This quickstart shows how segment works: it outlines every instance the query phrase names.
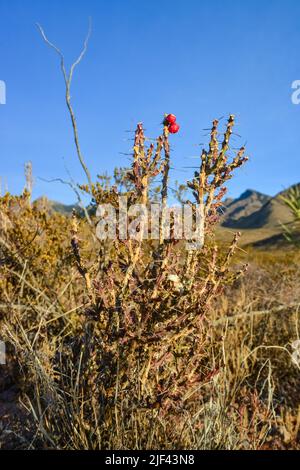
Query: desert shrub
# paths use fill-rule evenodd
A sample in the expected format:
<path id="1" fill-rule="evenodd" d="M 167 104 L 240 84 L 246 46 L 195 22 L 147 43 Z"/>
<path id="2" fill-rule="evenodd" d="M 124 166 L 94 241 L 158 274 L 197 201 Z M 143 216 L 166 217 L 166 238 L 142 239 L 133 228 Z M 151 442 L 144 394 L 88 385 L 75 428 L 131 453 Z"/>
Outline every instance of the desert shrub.
<path id="1" fill-rule="evenodd" d="M 162 236 L 165 219 L 164 208 L 160 216 L 159 240 L 144 240 L 145 226 L 141 218 L 137 239 L 98 240 L 95 236 L 96 217 L 92 217 L 92 226 L 75 215 L 70 219 L 57 214 L 49 214 L 45 208 L 31 204 L 26 191 L 19 199 L 6 194 L 1 202 L 5 216 L 12 224 L 2 232 L 3 262 L 1 296 L 6 306 L 2 309 L 4 332 L 15 352 L 23 378 L 23 402 L 34 418 L 42 445 L 63 448 L 220 448 L 257 447 L 266 435 L 269 425 L 267 419 L 252 440 L 245 437 L 247 424 L 242 434 L 239 419 L 234 419 L 237 396 L 233 394 L 231 368 L 224 363 L 222 338 L 217 340 L 214 332 L 211 307 L 225 287 L 234 286 L 244 270 L 241 263 L 229 269 L 240 236 L 236 234 L 227 252 L 218 248 L 214 235 L 214 228 L 218 219 L 218 209 L 225 191 L 224 185 L 234 170 L 246 161 L 243 148 L 229 161 L 228 153 L 234 118 L 230 115 L 221 146 L 218 142 L 218 122 L 214 120 L 208 152 L 203 149 L 199 169 L 188 184 L 194 198 L 189 203 L 194 211 L 200 206 L 203 222 L 194 244 L 192 238 L 187 248 L 173 236 L 167 240 Z M 143 127 L 139 123 L 135 135 L 132 165 L 125 173 L 126 186 L 125 191 L 130 204 L 141 202 L 148 206 L 151 202 L 150 189 L 152 180 L 160 175 L 162 179 L 161 196 L 162 208 L 167 207 L 170 154 L 169 134 L 167 125 L 155 143 L 147 147 Z M 97 184 L 80 187 L 89 193 L 96 205 L 109 202 L 118 209 L 118 189 Z M 248 419 L 256 430 L 262 414 L 268 415 L 270 406 L 253 393 L 253 397 L 246 406 Z M 240 391 L 247 378 L 242 369 L 238 381 Z"/>

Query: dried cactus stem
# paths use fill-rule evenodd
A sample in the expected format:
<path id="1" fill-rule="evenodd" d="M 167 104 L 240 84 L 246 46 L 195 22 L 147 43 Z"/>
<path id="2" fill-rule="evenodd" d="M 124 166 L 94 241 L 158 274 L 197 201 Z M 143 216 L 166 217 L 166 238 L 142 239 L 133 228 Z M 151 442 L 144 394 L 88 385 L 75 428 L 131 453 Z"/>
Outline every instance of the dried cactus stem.
<path id="1" fill-rule="evenodd" d="M 170 168 L 170 147 L 168 138 L 169 132 L 167 126 L 164 126 L 163 135 L 163 146 L 165 155 L 164 164 L 162 184 L 161 197 L 161 216 L 160 225 L 159 240 L 159 244 L 162 245 L 164 241 L 164 230 L 166 215 L 167 204 L 168 192 L 169 172 Z"/>

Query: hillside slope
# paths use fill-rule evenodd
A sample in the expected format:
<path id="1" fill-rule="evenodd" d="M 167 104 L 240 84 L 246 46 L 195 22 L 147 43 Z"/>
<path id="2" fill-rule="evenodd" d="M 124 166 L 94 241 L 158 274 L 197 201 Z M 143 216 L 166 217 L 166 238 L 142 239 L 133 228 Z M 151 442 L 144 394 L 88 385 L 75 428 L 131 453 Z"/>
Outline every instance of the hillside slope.
<path id="1" fill-rule="evenodd" d="M 225 209 L 221 224 L 223 227 L 239 229 L 250 229 L 273 228 L 279 230 L 282 224 L 287 224 L 293 221 L 293 217 L 288 207 L 281 201 L 281 196 L 286 194 L 290 189 L 281 192 L 272 198 L 256 191 L 248 190 L 238 198 L 234 200 L 226 207 L 226 200 L 225 203 Z"/>
<path id="2" fill-rule="evenodd" d="M 224 201 L 223 215 L 222 220 L 222 224 L 224 227 L 235 228 L 240 226 L 240 221 L 249 217 L 260 210 L 271 198 L 268 196 L 259 192 L 249 189 L 248 189 L 239 197 L 235 199 L 228 199 Z"/>

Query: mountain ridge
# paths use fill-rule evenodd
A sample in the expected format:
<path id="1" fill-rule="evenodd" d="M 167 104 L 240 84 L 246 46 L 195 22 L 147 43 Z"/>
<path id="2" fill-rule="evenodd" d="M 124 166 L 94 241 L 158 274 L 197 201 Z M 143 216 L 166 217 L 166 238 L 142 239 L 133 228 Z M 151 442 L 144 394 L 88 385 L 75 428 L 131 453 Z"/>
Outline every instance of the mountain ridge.
<path id="1" fill-rule="evenodd" d="M 224 227 L 238 229 L 250 229 L 275 228 L 279 229 L 282 225 L 287 224 L 293 221 L 293 216 L 290 210 L 282 200 L 282 196 L 287 194 L 291 188 L 300 185 L 298 183 L 272 197 L 254 190 L 246 190 L 240 197 L 235 199 L 228 204 L 224 200 L 224 210 L 221 219 L 221 225 Z"/>

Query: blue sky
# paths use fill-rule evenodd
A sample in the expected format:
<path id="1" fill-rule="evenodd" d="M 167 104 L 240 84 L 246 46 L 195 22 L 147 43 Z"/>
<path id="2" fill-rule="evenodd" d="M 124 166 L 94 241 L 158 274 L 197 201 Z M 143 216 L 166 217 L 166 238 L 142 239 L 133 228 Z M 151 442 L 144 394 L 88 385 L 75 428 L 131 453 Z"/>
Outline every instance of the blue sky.
<path id="1" fill-rule="evenodd" d="M 93 30 L 87 54 L 75 73 L 72 94 L 79 127 L 82 150 L 94 178 L 97 173 L 112 172 L 115 166 L 126 166 L 129 160 L 121 153 L 129 151 L 131 144 L 129 130 L 133 130 L 138 120 L 143 122 L 149 136 L 154 137 L 160 132 L 160 123 L 164 112 L 175 113 L 181 126 L 180 133 L 172 137 L 173 165 L 172 180 L 190 177 L 192 170 L 184 168 L 198 164 L 194 157 L 200 153 L 199 143 L 207 141 L 206 131 L 213 118 L 235 113 L 237 121 L 235 146 L 246 143 L 250 162 L 238 172 L 229 185 L 229 195 L 236 196 L 247 188 L 253 188 L 271 195 L 300 180 L 300 107 L 291 103 L 291 83 L 300 78 L 300 2 L 296 0 L 201 0 L 172 1 L 144 0 L 0 0 L 0 44 L 1 50 L 0 79 L 5 81 L 7 88 L 7 105 L 0 105 L 0 140 L 1 176 L 11 192 L 19 192 L 24 186 L 23 165 L 31 159 L 36 180 L 34 196 L 46 194 L 51 198 L 71 203 L 75 199 L 72 191 L 63 185 L 43 182 L 39 178 L 67 178 L 66 166 L 75 180 L 83 182 L 84 176 L 76 158 L 69 118 L 64 103 L 64 89 L 57 55 L 42 42 L 35 25 L 38 21 L 43 26 L 49 38 L 63 50 L 68 64 L 76 57 L 87 30 L 88 16 L 92 16 Z"/>

